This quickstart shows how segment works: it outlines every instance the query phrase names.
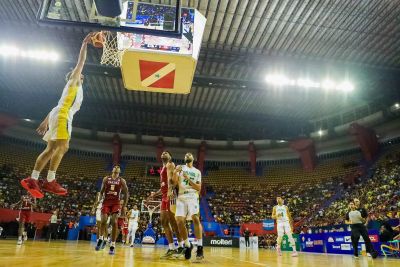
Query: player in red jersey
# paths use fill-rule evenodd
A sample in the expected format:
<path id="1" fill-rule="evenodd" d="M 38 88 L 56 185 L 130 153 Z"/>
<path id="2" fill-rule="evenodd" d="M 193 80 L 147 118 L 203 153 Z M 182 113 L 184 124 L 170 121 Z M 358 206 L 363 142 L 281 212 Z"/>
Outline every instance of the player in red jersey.
<path id="1" fill-rule="evenodd" d="M 127 215 L 126 217 L 127 212 L 127 208 L 125 206 L 121 211 L 119 215 L 117 220 L 118 224 L 118 228 L 121 232 L 122 236 L 122 243 L 125 244 L 127 233 L 128 226 L 127 223 Z M 123 200 L 121 200 L 121 205 L 123 205 Z"/>
<path id="2" fill-rule="evenodd" d="M 109 254 L 114 256 L 115 252 L 115 244 L 118 233 L 118 226 L 117 219 L 119 213 L 124 211 L 129 196 L 126 181 L 120 176 L 121 168 L 117 165 L 113 167 L 112 176 L 107 176 L 103 179 L 102 188 L 96 202 L 95 207 L 103 196 L 102 212 L 102 216 L 101 225 L 99 231 L 99 238 L 98 242 L 96 246 L 96 250 L 98 250 L 105 247 L 106 240 L 103 239 L 106 237 L 107 229 L 107 221 L 110 215 L 111 216 L 110 223 L 112 226 L 111 242 Z M 124 196 L 121 208 L 121 190 Z"/>
<path id="3" fill-rule="evenodd" d="M 30 221 L 31 212 L 33 211 L 33 207 L 36 206 L 36 201 L 29 195 L 23 195 L 22 197 L 21 195 L 21 200 L 13 205 L 12 206 L 12 207 L 19 206 L 20 211 L 19 214 L 19 218 L 16 219 L 19 221 L 18 238 L 17 245 L 22 245 L 25 226 L 25 223 L 29 223 Z"/>
<path id="4" fill-rule="evenodd" d="M 171 185 L 171 181 L 175 165 L 172 161 L 172 157 L 170 152 L 164 151 L 161 155 L 163 166 L 162 170 L 160 174 L 160 189 L 156 192 L 152 192 L 149 199 L 151 199 L 157 196 L 161 196 L 162 198 L 160 217 L 162 226 L 163 226 L 167 240 L 169 244 L 169 248 L 165 254 L 160 257 L 162 258 L 168 258 L 176 254 L 180 254 L 183 249 L 183 241 L 180 236 L 175 218 L 175 214 L 171 210 L 170 205 L 170 201 L 173 201 L 175 199 L 174 190 L 173 186 Z M 173 233 L 175 233 L 177 237 L 179 246 L 176 250 L 173 238 Z"/>

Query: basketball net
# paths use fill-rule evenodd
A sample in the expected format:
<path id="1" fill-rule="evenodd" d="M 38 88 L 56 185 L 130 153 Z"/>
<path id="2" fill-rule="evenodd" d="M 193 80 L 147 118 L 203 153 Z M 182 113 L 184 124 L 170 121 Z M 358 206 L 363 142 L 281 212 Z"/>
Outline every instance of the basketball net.
<path id="1" fill-rule="evenodd" d="M 118 40 L 117 35 L 118 34 L 107 31 L 103 31 L 104 40 L 103 45 L 103 52 L 100 63 L 103 65 L 110 65 L 116 67 L 120 67 L 121 65 L 122 56 L 124 52 L 124 50 L 122 51 L 118 49 Z"/>

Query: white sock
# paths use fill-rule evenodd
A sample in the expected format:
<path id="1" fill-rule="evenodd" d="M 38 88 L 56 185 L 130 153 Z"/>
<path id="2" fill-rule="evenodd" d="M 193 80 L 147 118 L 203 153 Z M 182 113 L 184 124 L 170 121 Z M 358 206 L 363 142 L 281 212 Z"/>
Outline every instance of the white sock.
<path id="1" fill-rule="evenodd" d="M 115 247 L 115 242 L 111 242 L 111 246 Z"/>
<path id="2" fill-rule="evenodd" d="M 203 246 L 203 244 L 202 239 L 198 239 L 197 242 L 197 246 Z"/>
<path id="3" fill-rule="evenodd" d="M 170 251 L 171 250 L 175 250 L 176 248 L 174 243 L 170 243 L 169 246 Z"/>
<path id="4" fill-rule="evenodd" d="M 179 243 L 179 247 L 182 247 L 183 249 L 184 245 L 184 241 L 179 241 L 181 242 L 177 242 Z"/>
<path id="5" fill-rule="evenodd" d="M 187 240 L 184 240 L 184 243 L 186 247 L 190 247 L 190 244 L 189 239 L 185 239 Z"/>
<path id="6" fill-rule="evenodd" d="M 50 171 L 50 170 L 48 171 L 47 180 L 49 182 L 53 182 L 51 181 L 55 180 L 55 178 L 56 172 L 54 171 Z"/>
<path id="7" fill-rule="evenodd" d="M 32 179 L 38 180 L 40 173 L 39 171 L 33 170 L 31 176 Z"/>
<path id="8" fill-rule="evenodd" d="M 19 236 L 18 239 L 20 241 L 22 241 L 22 236 Z"/>
<path id="9" fill-rule="evenodd" d="M 99 237 L 100 240 L 104 240 L 104 237 L 102 236 Z"/>

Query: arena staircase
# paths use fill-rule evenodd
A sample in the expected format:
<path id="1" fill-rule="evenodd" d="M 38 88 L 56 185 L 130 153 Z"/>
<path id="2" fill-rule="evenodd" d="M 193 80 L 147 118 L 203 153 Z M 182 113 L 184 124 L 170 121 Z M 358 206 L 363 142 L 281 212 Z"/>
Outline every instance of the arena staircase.
<path id="1" fill-rule="evenodd" d="M 213 217 L 210 209 L 209 204 L 207 200 L 207 195 L 202 197 L 201 196 L 200 205 L 200 214 L 204 221 L 209 222 L 215 222 L 214 217 Z"/>

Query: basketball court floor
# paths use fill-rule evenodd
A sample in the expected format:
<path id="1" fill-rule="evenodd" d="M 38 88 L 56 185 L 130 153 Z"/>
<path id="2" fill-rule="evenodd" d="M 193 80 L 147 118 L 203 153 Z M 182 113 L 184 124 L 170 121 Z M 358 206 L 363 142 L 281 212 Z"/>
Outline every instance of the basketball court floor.
<path id="1" fill-rule="evenodd" d="M 300 253 L 298 258 L 292 258 L 289 253 L 284 253 L 282 257 L 278 257 L 274 251 L 262 249 L 256 250 L 249 250 L 234 248 L 205 248 L 205 253 L 206 259 L 201 263 L 194 263 L 183 260 L 162 260 L 158 257 L 164 252 L 164 248 L 146 247 L 139 247 L 133 248 L 117 246 L 116 254 L 112 256 L 108 255 L 107 249 L 97 252 L 94 249 L 94 244 L 84 241 L 74 242 L 59 241 L 45 242 L 40 241 L 36 242 L 28 241 L 25 245 L 17 246 L 15 240 L 2 240 L 0 243 L 0 267 L 17 267 L 21 266 L 25 267 L 52 266 L 76 266 L 80 267 L 101 266 L 143 266 L 147 267 L 158 266 L 216 266 L 220 267 L 229 266 L 239 266 L 248 267 L 252 266 L 279 267 L 293 266 L 294 267 L 331 267 L 369 266 L 390 267 L 399 266 L 399 261 L 395 259 L 385 258 L 380 258 L 373 260 L 370 258 L 361 256 L 359 259 L 354 259 L 349 255 L 341 255 L 304 253 Z"/>

